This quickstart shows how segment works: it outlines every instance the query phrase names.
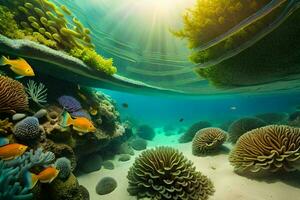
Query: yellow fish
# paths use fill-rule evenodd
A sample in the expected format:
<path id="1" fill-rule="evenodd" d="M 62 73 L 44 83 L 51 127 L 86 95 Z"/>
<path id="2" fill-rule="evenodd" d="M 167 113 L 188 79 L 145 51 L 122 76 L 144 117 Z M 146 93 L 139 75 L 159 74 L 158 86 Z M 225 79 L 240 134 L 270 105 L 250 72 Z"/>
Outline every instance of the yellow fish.
<path id="1" fill-rule="evenodd" d="M 15 143 L 11 144 L 8 144 L 4 146 L 0 147 L 0 159 L 5 160 L 10 160 L 22 155 L 26 150 L 28 147 L 24 145 Z"/>
<path id="2" fill-rule="evenodd" d="M 22 58 L 21 58 L 14 60 L 9 59 L 4 56 L 3 55 L 0 59 L 0 65 L 4 66 L 5 65 L 9 65 L 11 70 L 20 76 L 35 76 L 35 74 L 32 68 L 27 62 L 27 61 Z"/>
<path id="3" fill-rule="evenodd" d="M 63 127 L 67 127 L 72 125 L 73 129 L 81 133 L 95 132 L 96 130 L 96 129 L 93 124 L 90 120 L 84 117 L 78 117 L 74 119 L 71 117 L 69 113 L 65 112 L 63 115 L 61 124 Z"/>
<path id="4" fill-rule="evenodd" d="M 38 174 L 35 174 L 28 172 L 25 174 L 25 181 L 27 186 L 32 189 L 36 184 L 39 180 L 42 183 L 51 183 L 58 175 L 60 171 L 53 167 L 48 167 L 46 168 Z"/>

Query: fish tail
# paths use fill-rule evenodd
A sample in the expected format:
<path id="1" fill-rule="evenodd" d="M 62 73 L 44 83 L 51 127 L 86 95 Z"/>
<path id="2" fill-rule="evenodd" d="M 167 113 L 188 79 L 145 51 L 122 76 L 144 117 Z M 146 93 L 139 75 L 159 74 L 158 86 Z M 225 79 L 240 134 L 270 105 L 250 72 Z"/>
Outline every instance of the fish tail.
<path id="1" fill-rule="evenodd" d="M 8 60 L 5 56 L 1 56 L 0 59 L 0 65 L 2 65 L 3 66 L 8 64 Z"/>
<path id="2" fill-rule="evenodd" d="M 27 170 L 24 174 L 24 181 L 26 186 L 31 189 L 37 184 L 38 180 L 39 180 L 38 175 L 32 173 L 28 171 Z"/>
<path id="3" fill-rule="evenodd" d="M 62 115 L 62 119 L 60 125 L 64 127 L 68 127 L 68 126 L 72 125 L 73 121 L 72 117 L 71 116 L 68 112 L 64 112 Z"/>
<path id="4" fill-rule="evenodd" d="M 0 147 L 5 145 L 9 144 L 9 139 L 5 137 L 0 137 Z"/>

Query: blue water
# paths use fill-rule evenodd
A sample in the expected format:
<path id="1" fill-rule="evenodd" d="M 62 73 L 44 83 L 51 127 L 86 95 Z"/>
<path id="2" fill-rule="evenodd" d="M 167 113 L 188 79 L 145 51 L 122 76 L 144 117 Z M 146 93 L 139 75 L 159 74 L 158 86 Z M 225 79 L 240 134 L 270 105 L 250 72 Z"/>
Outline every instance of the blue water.
<path id="1" fill-rule="evenodd" d="M 119 110 L 123 118 L 129 117 L 135 119 L 139 122 L 149 124 L 155 127 L 161 127 L 167 125 L 179 126 L 186 125 L 202 120 L 207 120 L 216 125 L 229 120 L 245 116 L 249 116 L 261 113 L 270 112 L 293 112 L 300 101 L 300 94 L 289 93 L 287 94 L 259 95 L 239 95 L 217 96 L 200 96 L 196 97 L 180 96 L 148 96 L 117 92 L 106 90 L 102 90 L 107 94 L 111 96 L 116 102 Z M 124 108 L 121 104 L 126 103 L 128 104 L 128 108 Z M 183 118 L 183 123 L 178 121 Z"/>

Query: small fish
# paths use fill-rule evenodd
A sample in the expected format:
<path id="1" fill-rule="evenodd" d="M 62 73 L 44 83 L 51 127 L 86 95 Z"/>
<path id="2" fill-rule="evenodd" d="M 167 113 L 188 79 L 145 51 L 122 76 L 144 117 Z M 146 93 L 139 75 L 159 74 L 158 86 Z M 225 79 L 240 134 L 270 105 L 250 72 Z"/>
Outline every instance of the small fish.
<path id="1" fill-rule="evenodd" d="M 229 108 L 231 109 L 229 110 L 236 110 L 238 108 L 234 106 L 233 106 Z"/>
<path id="2" fill-rule="evenodd" d="M 3 146 L 9 144 L 9 139 L 5 137 L 0 137 L 0 146 Z"/>
<path id="3" fill-rule="evenodd" d="M 123 103 L 122 106 L 124 108 L 128 108 L 130 106 L 126 103 Z"/>
<path id="4" fill-rule="evenodd" d="M 27 186 L 31 189 L 35 186 L 38 181 L 39 181 L 42 183 L 51 183 L 58 175 L 60 171 L 53 167 L 48 167 L 46 168 L 38 174 L 29 173 L 31 172 L 27 171 L 25 174 L 25 180 L 24 180 Z"/>
<path id="5" fill-rule="evenodd" d="M 185 120 L 182 118 L 180 118 L 179 122 L 183 122 Z"/>
<path id="6" fill-rule="evenodd" d="M 4 66 L 5 65 L 9 65 L 11 70 L 17 74 L 22 77 L 25 76 L 35 76 L 35 74 L 32 68 L 27 62 L 27 61 L 22 58 L 21 58 L 14 60 L 9 59 L 4 56 L 3 55 L 0 59 L 0 65 Z"/>
<path id="7" fill-rule="evenodd" d="M 80 117 L 73 119 L 70 115 L 69 113 L 65 112 L 63 115 L 62 119 L 61 126 L 66 127 L 71 126 L 72 124 L 73 129 L 81 133 L 95 132 L 96 130 L 96 129 L 93 124 L 90 120 L 84 117 Z"/>
<path id="8" fill-rule="evenodd" d="M 0 159 L 5 160 L 10 160 L 22 155 L 26 150 L 28 147 L 24 145 L 15 143 L 11 144 L 8 144 L 2 147 L 0 147 Z"/>

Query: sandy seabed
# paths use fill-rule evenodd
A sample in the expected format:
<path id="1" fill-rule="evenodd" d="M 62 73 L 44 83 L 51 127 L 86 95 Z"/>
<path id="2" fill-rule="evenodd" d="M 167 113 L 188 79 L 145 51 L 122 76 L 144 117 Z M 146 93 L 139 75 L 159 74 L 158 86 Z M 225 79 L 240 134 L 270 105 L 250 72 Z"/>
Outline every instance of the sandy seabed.
<path id="1" fill-rule="evenodd" d="M 234 173 L 233 169 L 228 160 L 228 154 L 223 154 L 204 157 L 197 157 L 192 155 L 191 148 L 191 143 L 179 144 L 177 143 L 178 135 L 172 136 L 166 136 L 163 134 L 157 134 L 153 141 L 149 142 L 148 148 L 164 145 L 165 146 L 171 146 L 181 151 L 189 159 L 193 161 L 198 171 L 209 177 L 212 181 L 215 187 L 215 194 L 208 199 L 211 200 L 300 200 L 300 174 L 296 173 L 291 176 L 283 177 L 283 179 L 268 177 L 268 180 L 264 179 L 252 179 L 244 177 Z M 128 182 L 126 177 L 128 170 L 134 161 L 134 157 L 138 156 L 140 152 L 135 152 L 135 156 L 132 156 L 130 160 L 126 162 L 122 162 L 118 161 L 119 156 L 116 156 L 114 161 L 115 167 L 114 171 L 101 168 L 99 171 L 83 175 L 78 178 L 80 184 L 84 185 L 89 191 L 91 200 L 136 200 L 136 197 L 130 196 L 127 190 Z M 95 190 L 96 185 L 100 179 L 108 176 L 113 177 L 118 182 L 118 186 L 112 193 L 105 195 L 98 195 Z"/>

